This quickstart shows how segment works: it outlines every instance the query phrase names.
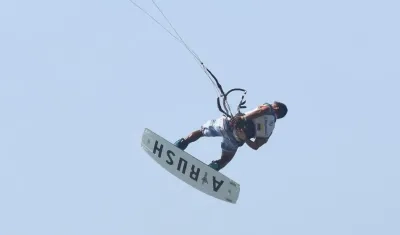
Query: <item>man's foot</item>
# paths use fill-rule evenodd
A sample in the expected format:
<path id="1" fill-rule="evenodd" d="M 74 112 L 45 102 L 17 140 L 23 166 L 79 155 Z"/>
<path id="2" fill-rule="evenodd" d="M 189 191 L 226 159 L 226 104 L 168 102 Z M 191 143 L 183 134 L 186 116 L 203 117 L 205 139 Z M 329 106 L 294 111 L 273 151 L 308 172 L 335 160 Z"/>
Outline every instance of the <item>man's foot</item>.
<path id="1" fill-rule="evenodd" d="M 184 138 L 182 138 L 178 140 L 174 143 L 174 145 L 182 150 L 185 150 L 187 148 L 188 144 L 187 140 L 186 142 Z"/>
<path id="2" fill-rule="evenodd" d="M 219 171 L 219 165 L 216 161 L 212 161 L 208 166 L 212 168 L 217 171 Z"/>

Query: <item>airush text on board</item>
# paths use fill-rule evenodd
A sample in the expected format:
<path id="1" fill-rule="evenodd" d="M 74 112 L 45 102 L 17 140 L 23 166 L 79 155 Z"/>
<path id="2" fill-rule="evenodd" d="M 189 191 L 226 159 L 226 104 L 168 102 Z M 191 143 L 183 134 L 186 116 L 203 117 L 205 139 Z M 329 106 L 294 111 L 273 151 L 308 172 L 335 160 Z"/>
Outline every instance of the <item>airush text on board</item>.
<path id="1" fill-rule="evenodd" d="M 208 195 L 226 202 L 234 204 L 237 202 L 240 192 L 240 184 L 218 171 L 217 171 L 198 159 L 185 151 L 180 149 L 176 146 L 161 136 L 146 127 L 142 136 L 141 145 L 147 154 L 155 161 L 166 170 L 173 175 L 194 188 Z"/>
<path id="2" fill-rule="evenodd" d="M 175 165 L 176 166 L 176 170 L 181 172 L 183 174 L 189 175 L 190 179 L 195 180 L 193 181 L 198 182 L 200 174 L 202 173 L 203 177 L 201 179 L 203 184 L 208 183 L 207 176 L 207 172 L 202 172 L 201 173 L 201 168 L 197 167 L 193 164 L 191 164 L 190 169 L 190 171 L 187 171 L 188 161 L 183 158 L 176 155 L 175 152 L 169 149 L 164 149 L 164 145 L 160 143 L 156 140 L 154 143 L 153 152 L 153 154 L 157 155 L 160 158 L 164 158 L 166 163 L 171 166 Z M 212 176 L 212 180 L 213 182 L 212 186 L 214 192 L 217 192 L 224 183 L 224 181 L 222 180 L 217 180 L 215 176 Z M 177 164 L 176 162 L 177 159 Z"/>

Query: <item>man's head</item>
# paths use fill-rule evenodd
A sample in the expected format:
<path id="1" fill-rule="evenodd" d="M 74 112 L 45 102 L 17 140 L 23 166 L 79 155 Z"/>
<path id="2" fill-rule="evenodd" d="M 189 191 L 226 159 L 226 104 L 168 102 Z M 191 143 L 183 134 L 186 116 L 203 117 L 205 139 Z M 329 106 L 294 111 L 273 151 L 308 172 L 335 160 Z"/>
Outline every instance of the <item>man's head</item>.
<path id="1" fill-rule="evenodd" d="M 287 106 L 284 104 L 280 102 L 276 101 L 272 104 L 273 109 L 274 109 L 278 119 L 285 117 L 288 111 Z"/>

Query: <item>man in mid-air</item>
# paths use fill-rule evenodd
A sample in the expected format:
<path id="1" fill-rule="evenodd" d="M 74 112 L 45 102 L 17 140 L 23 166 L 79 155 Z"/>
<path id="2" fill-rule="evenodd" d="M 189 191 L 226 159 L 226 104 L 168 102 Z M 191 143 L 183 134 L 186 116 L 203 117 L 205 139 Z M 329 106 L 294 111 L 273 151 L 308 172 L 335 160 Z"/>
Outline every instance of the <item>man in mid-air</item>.
<path id="1" fill-rule="evenodd" d="M 244 114 L 234 116 L 232 119 L 223 116 L 217 119 L 210 120 L 203 124 L 199 130 L 196 130 L 191 133 L 185 138 L 181 138 L 175 142 L 175 146 L 183 150 L 187 148 L 189 144 L 196 141 L 202 137 L 222 137 L 221 148 L 222 150 L 221 159 L 212 161 L 209 166 L 217 171 L 221 170 L 224 167 L 232 160 L 236 153 L 238 148 L 242 146 L 245 142 L 252 149 L 257 150 L 266 143 L 272 134 L 275 127 L 276 120 L 285 117 L 288 110 L 285 104 L 276 101 L 271 104 L 265 103 L 253 110 Z M 250 140 L 254 137 L 254 141 Z"/>

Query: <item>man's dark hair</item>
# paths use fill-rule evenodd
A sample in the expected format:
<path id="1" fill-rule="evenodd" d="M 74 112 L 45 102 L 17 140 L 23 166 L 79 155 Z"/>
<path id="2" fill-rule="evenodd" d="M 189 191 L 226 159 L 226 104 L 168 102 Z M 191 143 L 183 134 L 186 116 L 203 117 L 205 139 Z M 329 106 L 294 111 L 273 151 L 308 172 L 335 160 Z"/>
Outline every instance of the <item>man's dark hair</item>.
<path id="1" fill-rule="evenodd" d="M 280 109 L 276 110 L 277 114 L 277 118 L 279 119 L 285 117 L 288 111 L 287 107 L 284 103 L 280 102 L 275 101 L 277 102 L 275 102 L 279 108 Z"/>

